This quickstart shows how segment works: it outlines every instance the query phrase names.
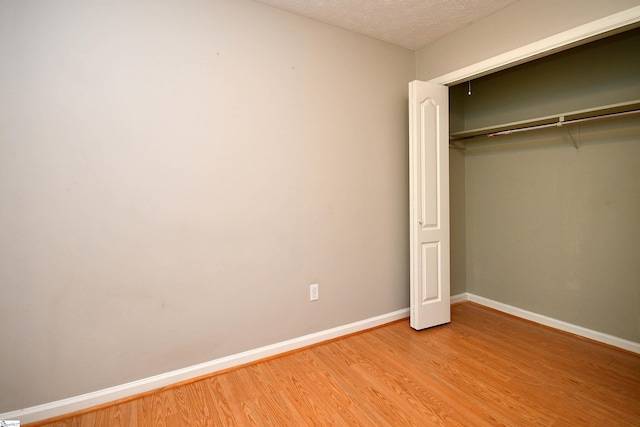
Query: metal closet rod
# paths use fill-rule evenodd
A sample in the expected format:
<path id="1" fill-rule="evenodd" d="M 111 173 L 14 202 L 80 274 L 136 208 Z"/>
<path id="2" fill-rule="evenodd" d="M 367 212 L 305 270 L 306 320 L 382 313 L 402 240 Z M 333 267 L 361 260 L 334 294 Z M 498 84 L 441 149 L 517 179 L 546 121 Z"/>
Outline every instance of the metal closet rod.
<path id="1" fill-rule="evenodd" d="M 554 127 L 560 127 L 564 125 L 570 125 L 585 122 L 605 119 L 636 114 L 640 113 L 640 110 L 630 110 L 632 111 L 627 111 L 602 115 L 564 121 L 564 116 L 559 116 L 559 121 L 554 123 L 533 126 L 495 132 L 487 134 L 485 135 L 488 137 L 507 135 L 515 133 Z"/>

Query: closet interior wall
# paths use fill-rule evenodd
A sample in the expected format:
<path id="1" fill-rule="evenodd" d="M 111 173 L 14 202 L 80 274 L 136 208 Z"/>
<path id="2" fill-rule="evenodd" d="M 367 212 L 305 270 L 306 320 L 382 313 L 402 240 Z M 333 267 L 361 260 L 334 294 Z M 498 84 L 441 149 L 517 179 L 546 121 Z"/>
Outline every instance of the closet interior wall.
<path id="1" fill-rule="evenodd" d="M 464 251 L 452 252 L 452 268 L 464 262 L 465 291 L 573 324 L 640 343 L 640 258 L 636 243 L 640 240 L 640 115 L 625 117 L 491 138 L 480 137 L 458 142 L 467 150 L 450 150 L 463 159 L 464 167 L 452 168 L 452 174 L 461 173 L 463 177 L 452 177 L 452 203 L 465 210 Z M 465 83 L 451 87 L 451 133 L 640 99 L 640 29 L 635 29 L 471 81 Z M 572 144 L 572 137 L 579 142 L 579 150 Z M 453 184 L 462 180 L 464 185 Z"/>

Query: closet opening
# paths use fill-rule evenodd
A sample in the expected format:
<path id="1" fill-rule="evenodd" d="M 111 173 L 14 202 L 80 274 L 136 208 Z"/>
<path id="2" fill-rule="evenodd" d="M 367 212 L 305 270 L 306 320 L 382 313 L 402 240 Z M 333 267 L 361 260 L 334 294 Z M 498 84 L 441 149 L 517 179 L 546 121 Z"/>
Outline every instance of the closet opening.
<path id="1" fill-rule="evenodd" d="M 638 260 L 636 247 L 640 232 L 636 219 L 640 214 L 640 116 L 637 112 L 640 107 L 640 28 L 635 24 L 569 46 L 565 49 L 494 72 L 462 73 L 438 80 L 449 85 L 450 115 L 450 151 L 451 293 L 499 309 L 507 307 L 515 314 L 523 312 L 534 316 L 530 320 L 636 352 L 640 343 L 639 308 L 637 301 Z M 535 130 L 519 132 L 513 130 L 538 126 Z"/>

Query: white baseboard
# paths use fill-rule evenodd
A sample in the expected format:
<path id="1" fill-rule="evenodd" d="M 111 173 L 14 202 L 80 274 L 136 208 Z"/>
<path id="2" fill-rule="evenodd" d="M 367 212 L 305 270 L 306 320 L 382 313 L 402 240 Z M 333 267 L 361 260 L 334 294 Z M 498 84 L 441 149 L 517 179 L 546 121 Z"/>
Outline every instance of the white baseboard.
<path id="1" fill-rule="evenodd" d="M 450 298 L 450 304 L 453 304 L 461 302 L 468 301 L 468 294 L 466 293 L 460 293 L 462 294 L 452 295 Z"/>
<path id="2" fill-rule="evenodd" d="M 409 308 L 393 312 L 270 345 L 147 378 L 70 398 L 15 411 L 0 414 L 0 419 L 20 420 L 22 424 L 34 422 L 75 412 L 161 388 L 167 386 L 263 359 L 349 334 L 358 332 L 408 317 Z M 634 342 L 578 326 L 469 293 L 462 293 L 450 297 L 451 304 L 469 301 L 547 326 L 640 354 L 640 343 Z"/>
<path id="3" fill-rule="evenodd" d="M 170 385 L 196 378 L 298 349 L 346 335 L 362 331 L 394 321 L 405 318 L 409 316 L 409 308 L 400 310 L 300 337 L 199 364 L 143 379 L 101 390 L 57 401 L 10 412 L 0 414 L 0 420 L 20 420 L 22 424 L 35 422 L 75 412 L 161 388 Z"/>
<path id="4" fill-rule="evenodd" d="M 640 354 L 640 343 L 627 340 L 559 320 L 535 313 L 516 307 L 496 301 L 470 293 L 455 295 L 458 301 L 469 301 L 518 317 L 537 323 L 556 329 L 567 332 L 629 351 Z"/>

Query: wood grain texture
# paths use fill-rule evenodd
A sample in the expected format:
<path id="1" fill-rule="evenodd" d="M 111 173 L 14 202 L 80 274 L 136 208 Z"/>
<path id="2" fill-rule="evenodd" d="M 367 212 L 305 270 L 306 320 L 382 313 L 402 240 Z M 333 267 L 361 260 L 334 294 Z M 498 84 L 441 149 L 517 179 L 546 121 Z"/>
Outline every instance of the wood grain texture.
<path id="1" fill-rule="evenodd" d="M 517 426 L 640 426 L 640 356 L 525 321 L 466 301 L 452 306 L 452 324 L 417 332 L 405 320 L 225 372 L 85 413 L 30 425 L 52 427 L 157 426 L 295 426 L 314 425 L 337 426 Z"/>

